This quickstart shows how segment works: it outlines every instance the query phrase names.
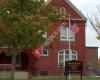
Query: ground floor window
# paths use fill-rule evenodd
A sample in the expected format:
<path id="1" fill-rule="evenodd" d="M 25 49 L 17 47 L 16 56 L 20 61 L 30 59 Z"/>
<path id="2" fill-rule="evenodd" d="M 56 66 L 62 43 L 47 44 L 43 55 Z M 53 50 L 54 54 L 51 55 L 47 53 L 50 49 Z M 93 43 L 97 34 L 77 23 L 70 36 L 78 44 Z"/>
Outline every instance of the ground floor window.
<path id="1" fill-rule="evenodd" d="M 47 49 L 43 49 L 43 53 L 42 56 L 48 56 L 48 50 Z"/>
<path id="2" fill-rule="evenodd" d="M 69 50 L 65 49 L 66 50 L 62 50 L 58 51 L 58 66 L 60 67 L 61 66 L 65 66 L 65 61 L 71 60 L 69 59 L 71 58 L 73 60 L 77 60 L 77 55 L 78 57 L 77 53 L 78 52 L 74 50 L 70 50 L 70 54 L 69 55 Z"/>
<path id="3" fill-rule="evenodd" d="M 48 76 L 48 71 L 40 71 L 39 74 L 41 76 Z"/>

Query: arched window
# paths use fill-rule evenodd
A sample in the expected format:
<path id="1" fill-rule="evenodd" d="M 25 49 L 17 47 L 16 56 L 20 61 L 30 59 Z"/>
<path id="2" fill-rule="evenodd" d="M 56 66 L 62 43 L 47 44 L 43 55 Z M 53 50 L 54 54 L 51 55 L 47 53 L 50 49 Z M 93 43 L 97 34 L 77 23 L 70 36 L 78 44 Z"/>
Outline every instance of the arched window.
<path id="1" fill-rule="evenodd" d="M 64 7 L 60 7 L 60 14 L 62 15 L 66 15 L 66 9 Z"/>
<path id="2" fill-rule="evenodd" d="M 57 6 L 53 6 L 52 9 L 52 14 L 57 14 L 58 13 L 58 9 Z"/>
<path id="3" fill-rule="evenodd" d="M 69 61 L 70 57 L 73 59 L 71 60 L 77 60 L 77 56 L 78 56 L 76 51 L 72 50 L 70 50 L 71 56 L 69 55 L 69 50 L 67 49 L 63 50 L 60 50 L 58 53 L 58 66 L 60 67 L 61 66 L 65 66 L 65 61 Z"/>

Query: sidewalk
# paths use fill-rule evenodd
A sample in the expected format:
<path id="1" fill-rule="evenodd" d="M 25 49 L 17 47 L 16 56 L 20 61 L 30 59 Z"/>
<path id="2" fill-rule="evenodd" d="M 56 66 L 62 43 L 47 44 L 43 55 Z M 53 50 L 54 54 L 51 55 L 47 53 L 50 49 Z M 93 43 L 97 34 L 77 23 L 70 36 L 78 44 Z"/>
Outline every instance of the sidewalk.
<path id="1" fill-rule="evenodd" d="M 16 71 L 15 74 L 15 79 L 18 80 L 28 80 L 28 72 L 24 71 Z M 0 78 L 10 78 L 11 74 L 11 71 L 0 71 Z"/>

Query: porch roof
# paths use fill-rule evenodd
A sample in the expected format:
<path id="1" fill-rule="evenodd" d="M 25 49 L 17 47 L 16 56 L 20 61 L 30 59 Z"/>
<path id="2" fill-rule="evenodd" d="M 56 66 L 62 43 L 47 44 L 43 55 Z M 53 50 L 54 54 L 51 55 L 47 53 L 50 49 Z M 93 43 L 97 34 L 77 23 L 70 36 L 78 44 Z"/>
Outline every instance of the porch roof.
<path id="1" fill-rule="evenodd" d="M 16 50 L 19 52 L 23 52 L 28 53 L 32 51 L 32 49 L 19 48 Z M 4 48 L 0 47 L 0 55 L 2 52 L 6 52 L 9 48 Z"/>

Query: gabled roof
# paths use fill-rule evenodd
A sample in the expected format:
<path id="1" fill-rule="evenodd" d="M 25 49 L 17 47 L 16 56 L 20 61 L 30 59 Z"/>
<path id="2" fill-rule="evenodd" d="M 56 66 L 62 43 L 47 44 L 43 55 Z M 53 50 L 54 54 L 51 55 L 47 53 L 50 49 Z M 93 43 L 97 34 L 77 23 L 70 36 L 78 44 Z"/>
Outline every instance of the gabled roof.
<path id="1" fill-rule="evenodd" d="M 73 5 L 71 1 L 67 0 L 64 1 L 68 4 L 69 4 L 69 5 L 78 15 L 82 17 L 83 18 L 81 19 L 86 21 L 88 19 L 80 12 L 82 11 L 80 11 Z M 45 4 L 46 6 L 53 1 L 51 0 L 47 0 Z"/>

